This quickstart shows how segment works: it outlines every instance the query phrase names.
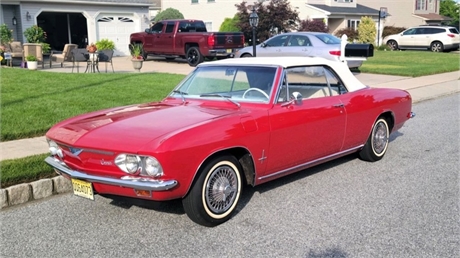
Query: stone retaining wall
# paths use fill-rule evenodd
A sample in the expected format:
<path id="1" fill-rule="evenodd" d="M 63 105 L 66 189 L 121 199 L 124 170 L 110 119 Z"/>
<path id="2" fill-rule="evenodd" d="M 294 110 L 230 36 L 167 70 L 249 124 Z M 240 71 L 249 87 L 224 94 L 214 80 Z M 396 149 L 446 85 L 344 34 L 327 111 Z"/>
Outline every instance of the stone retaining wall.
<path id="1" fill-rule="evenodd" d="M 72 191 L 71 181 L 61 176 L 57 176 L 50 179 L 42 179 L 34 182 L 21 184 L 12 186 L 4 189 L 0 189 L 0 209 L 5 207 L 12 206 L 24 203 L 29 201 L 36 200 L 48 197 L 54 194 L 60 194 Z"/>

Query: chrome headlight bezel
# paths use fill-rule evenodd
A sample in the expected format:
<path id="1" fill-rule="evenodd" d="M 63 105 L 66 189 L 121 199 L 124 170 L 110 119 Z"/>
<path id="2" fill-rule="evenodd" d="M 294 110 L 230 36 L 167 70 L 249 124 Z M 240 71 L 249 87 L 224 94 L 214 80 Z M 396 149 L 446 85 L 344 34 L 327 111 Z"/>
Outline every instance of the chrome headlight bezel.
<path id="1" fill-rule="evenodd" d="M 139 155 L 122 153 L 117 156 L 114 161 L 118 168 L 124 172 L 130 174 L 137 174 L 154 177 L 159 177 L 163 175 L 163 170 L 159 161 L 155 158 L 151 156 L 143 156 Z"/>
<path id="2" fill-rule="evenodd" d="M 51 156 L 57 156 L 61 158 L 63 157 L 63 153 L 62 150 L 56 142 L 52 140 L 48 140 L 49 149 Z"/>

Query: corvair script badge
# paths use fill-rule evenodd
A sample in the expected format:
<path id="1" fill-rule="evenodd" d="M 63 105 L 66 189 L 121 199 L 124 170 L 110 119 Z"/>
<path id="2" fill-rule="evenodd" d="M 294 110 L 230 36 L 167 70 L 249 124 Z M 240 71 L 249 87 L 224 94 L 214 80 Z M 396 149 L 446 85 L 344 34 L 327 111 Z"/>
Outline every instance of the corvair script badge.
<path id="1" fill-rule="evenodd" d="M 103 158 L 100 162 L 100 164 L 104 166 L 109 166 L 114 164 L 110 161 L 105 161 Z"/>

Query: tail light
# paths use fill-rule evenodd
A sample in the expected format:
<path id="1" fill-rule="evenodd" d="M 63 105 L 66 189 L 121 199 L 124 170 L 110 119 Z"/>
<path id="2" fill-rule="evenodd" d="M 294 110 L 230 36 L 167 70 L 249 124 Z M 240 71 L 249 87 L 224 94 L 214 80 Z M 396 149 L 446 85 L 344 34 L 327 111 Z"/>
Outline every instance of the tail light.
<path id="1" fill-rule="evenodd" d="M 207 42 L 210 47 L 215 45 L 215 39 L 214 34 L 210 34 L 208 37 Z"/>
<path id="2" fill-rule="evenodd" d="M 242 37 L 242 41 L 240 43 L 244 45 L 245 42 L 245 38 L 243 34 Z"/>
<path id="3" fill-rule="evenodd" d="M 329 51 L 330 54 L 336 56 L 340 56 L 341 55 L 341 51 L 339 50 L 333 50 Z"/>
<path id="4" fill-rule="evenodd" d="M 453 34 L 447 34 L 449 37 L 454 38 L 456 36 Z"/>

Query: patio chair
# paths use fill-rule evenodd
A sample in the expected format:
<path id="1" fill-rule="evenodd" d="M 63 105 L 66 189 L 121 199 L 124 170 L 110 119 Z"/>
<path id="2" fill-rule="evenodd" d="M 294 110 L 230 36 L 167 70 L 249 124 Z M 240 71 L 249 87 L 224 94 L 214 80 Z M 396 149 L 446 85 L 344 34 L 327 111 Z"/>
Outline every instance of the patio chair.
<path id="1" fill-rule="evenodd" d="M 61 64 L 61 67 L 63 67 L 63 62 L 73 62 L 72 59 L 72 50 L 77 48 L 79 46 L 75 44 L 65 44 L 63 51 L 51 51 L 50 58 L 49 57 L 50 63 L 50 69 L 53 61 Z"/>
<path id="2" fill-rule="evenodd" d="M 105 63 L 105 70 L 107 74 L 107 65 L 109 62 L 112 68 L 113 73 L 114 73 L 113 62 L 112 64 L 112 59 L 114 52 L 114 50 L 101 50 L 100 52 L 99 50 L 98 63 Z M 98 65 L 97 67 L 97 68 L 99 72 Z"/>
<path id="3" fill-rule="evenodd" d="M 86 65 L 86 67 L 85 74 L 89 67 L 88 55 L 88 51 L 85 49 L 87 48 L 76 48 L 71 50 L 72 64 L 73 62 L 72 70 L 72 74 L 76 64 L 77 68 L 77 73 L 79 73 L 79 64 L 80 62 L 84 62 Z"/>
<path id="4" fill-rule="evenodd" d="M 4 44 L 5 50 L 6 53 L 10 53 L 11 55 L 11 60 L 9 60 L 9 66 L 12 66 L 13 60 L 15 58 L 20 58 L 22 62 L 23 60 L 24 62 L 23 51 L 23 47 L 21 42 L 17 41 L 12 41 L 14 42 Z"/>
<path id="5" fill-rule="evenodd" d="M 42 68 L 44 68 L 44 62 L 42 50 L 42 45 L 38 43 L 24 43 L 23 46 L 24 51 L 23 56 L 23 60 L 28 56 L 32 55 L 36 57 L 38 62 L 41 62 L 42 64 Z"/>

